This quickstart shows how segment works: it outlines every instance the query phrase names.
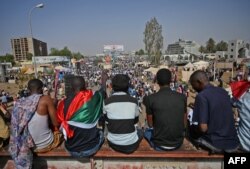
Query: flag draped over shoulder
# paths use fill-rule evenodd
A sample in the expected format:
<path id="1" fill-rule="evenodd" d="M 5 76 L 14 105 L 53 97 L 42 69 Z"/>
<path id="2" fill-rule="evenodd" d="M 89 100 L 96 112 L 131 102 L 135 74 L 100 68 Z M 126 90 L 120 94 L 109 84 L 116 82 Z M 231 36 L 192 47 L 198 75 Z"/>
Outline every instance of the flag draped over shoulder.
<path id="1" fill-rule="evenodd" d="M 243 94 L 248 90 L 250 86 L 250 82 L 246 81 L 239 81 L 235 82 L 232 82 L 230 85 L 232 92 L 233 97 L 234 97 L 238 99 L 243 95 L 241 94 Z"/>
<path id="2" fill-rule="evenodd" d="M 70 138 L 74 135 L 74 131 L 69 128 L 69 123 L 72 122 L 76 122 L 82 124 L 82 125 L 91 126 L 91 124 L 96 124 L 102 112 L 102 108 L 103 98 L 101 93 L 99 92 L 95 92 L 94 96 L 92 90 L 83 90 L 85 91 L 80 91 L 74 98 L 70 104 L 67 112 L 65 116 L 64 113 L 64 100 L 59 103 L 57 116 L 59 121 L 60 124 L 61 122 L 61 127 L 65 130 L 67 137 Z"/>
<path id="3" fill-rule="evenodd" d="M 17 169 L 32 168 L 32 163 L 33 155 L 31 149 L 35 146 L 32 137 L 29 132 L 28 128 L 28 124 L 31 119 L 33 116 L 37 108 L 38 103 L 41 96 L 41 94 L 34 94 L 26 98 L 19 99 L 14 106 L 11 118 L 11 129 L 9 147 L 9 151 L 15 163 Z"/>

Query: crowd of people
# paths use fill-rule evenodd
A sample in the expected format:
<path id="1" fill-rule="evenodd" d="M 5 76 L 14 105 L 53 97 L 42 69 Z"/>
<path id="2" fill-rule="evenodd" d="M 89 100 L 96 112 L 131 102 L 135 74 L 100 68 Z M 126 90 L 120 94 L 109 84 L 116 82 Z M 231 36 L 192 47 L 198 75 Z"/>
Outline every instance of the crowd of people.
<path id="1" fill-rule="evenodd" d="M 72 91 L 60 100 L 52 99 L 50 95 L 44 94 L 46 88 L 53 88 L 52 77 L 41 79 L 33 79 L 28 82 L 27 89 L 27 96 L 19 98 L 15 103 L 11 116 L 11 123 L 9 129 L 6 119 L 5 97 L 1 97 L 0 136 L 1 146 L 9 143 L 9 151 L 17 168 L 31 168 L 33 152 L 43 153 L 56 148 L 64 140 L 66 150 L 74 157 L 88 157 L 94 155 L 101 147 L 106 138 L 109 146 L 116 151 L 128 154 L 136 151 L 142 139 L 146 139 L 151 147 L 157 151 L 172 151 L 181 147 L 186 136 L 195 146 L 203 148 L 213 153 L 217 153 L 245 151 L 250 152 L 250 118 L 249 114 L 250 106 L 249 89 L 250 85 L 247 76 L 242 80 L 232 84 L 232 97 L 221 87 L 213 86 L 210 82 L 206 72 L 199 70 L 194 72 L 190 78 L 190 84 L 197 93 L 194 103 L 191 107 L 192 114 L 187 113 L 187 107 L 188 88 L 186 84 L 177 81 L 175 69 L 159 69 L 154 78 L 152 74 L 142 72 L 141 68 L 131 69 L 124 64 L 122 68 L 116 68 L 110 71 L 102 71 L 97 68 L 90 70 L 83 76 L 74 76 L 70 84 Z M 236 129 L 232 106 L 238 107 L 240 122 Z M 143 105 L 146 113 L 145 123 L 139 123 Z M 88 89 L 93 86 L 101 86 L 96 90 Z"/>

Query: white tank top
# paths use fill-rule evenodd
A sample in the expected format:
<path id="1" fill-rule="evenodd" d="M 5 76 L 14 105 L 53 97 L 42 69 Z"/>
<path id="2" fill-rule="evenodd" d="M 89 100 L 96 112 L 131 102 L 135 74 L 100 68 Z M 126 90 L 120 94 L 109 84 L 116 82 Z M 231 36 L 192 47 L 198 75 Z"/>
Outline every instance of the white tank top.
<path id="1" fill-rule="evenodd" d="M 33 139 L 36 146 L 36 149 L 41 149 L 46 147 L 52 143 L 54 139 L 53 133 L 49 127 L 49 122 L 48 115 L 39 115 L 36 111 L 34 115 L 28 124 L 28 128 L 31 135 Z"/>

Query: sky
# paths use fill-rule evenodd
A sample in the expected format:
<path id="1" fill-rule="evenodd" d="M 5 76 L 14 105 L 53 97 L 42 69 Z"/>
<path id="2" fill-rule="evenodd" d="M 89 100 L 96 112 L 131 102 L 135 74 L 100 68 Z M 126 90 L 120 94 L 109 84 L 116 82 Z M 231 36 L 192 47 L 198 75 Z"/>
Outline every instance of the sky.
<path id="1" fill-rule="evenodd" d="M 29 25 L 29 11 L 35 6 L 40 3 L 44 3 L 44 8 L 38 8 L 34 9 L 31 16 L 32 22 L 33 37 L 47 43 L 49 53 L 51 47 L 61 49 L 66 46 L 73 52 L 80 52 L 84 55 L 94 55 L 98 53 L 103 53 L 103 45 L 124 45 L 125 51 L 136 51 L 140 49 L 144 49 L 143 34 L 145 28 L 146 22 L 155 17 L 160 25 L 162 25 L 164 42 L 164 52 L 169 44 L 174 43 L 180 38 L 186 40 L 192 40 L 204 46 L 206 42 L 211 36 L 217 43 L 222 40 L 226 41 L 236 39 L 241 39 L 250 42 L 250 0 L 0 0 L 0 55 L 4 55 L 7 53 L 12 53 L 10 39 L 22 37 L 31 36 Z"/>

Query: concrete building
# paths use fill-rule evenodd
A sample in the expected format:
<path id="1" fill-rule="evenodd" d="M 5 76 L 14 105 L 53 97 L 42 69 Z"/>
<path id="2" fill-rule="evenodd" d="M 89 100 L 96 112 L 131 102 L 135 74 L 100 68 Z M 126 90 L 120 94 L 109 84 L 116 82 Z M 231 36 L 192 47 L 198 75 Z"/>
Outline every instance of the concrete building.
<path id="1" fill-rule="evenodd" d="M 2 62 L 4 63 L 0 63 L 0 82 L 6 82 L 7 70 L 8 69 L 12 67 L 12 66 L 11 62 Z"/>
<path id="2" fill-rule="evenodd" d="M 196 43 L 197 42 L 191 41 L 187 41 L 180 39 L 178 40 L 180 41 L 173 43 L 175 44 L 169 44 L 167 49 L 166 54 L 170 55 L 181 54 L 191 54 L 189 53 L 196 55 L 200 55 L 199 49 L 200 47 L 201 46 Z"/>
<path id="3" fill-rule="evenodd" d="M 227 55 L 226 59 L 232 59 L 247 58 L 249 55 L 249 47 L 247 43 L 246 43 L 242 40 L 232 40 L 228 42 L 228 48 Z"/>
<path id="4" fill-rule="evenodd" d="M 221 59 L 219 58 L 224 58 L 228 60 L 241 60 L 245 58 L 250 58 L 249 44 L 245 42 L 242 40 L 232 40 L 228 41 L 228 50 L 226 51 L 218 51 L 214 54 L 216 54 L 216 58 Z"/>
<path id="5" fill-rule="evenodd" d="M 17 38 L 11 39 L 11 41 L 12 49 L 15 61 L 18 61 L 27 60 L 27 55 L 28 57 L 29 53 L 33 55 L 31 56 L 46 56 L 48 55 L 47 48 L 47 43 L 41 41 L 33 38 L 25 37 L 21 37 L 23 38 Z"/>

